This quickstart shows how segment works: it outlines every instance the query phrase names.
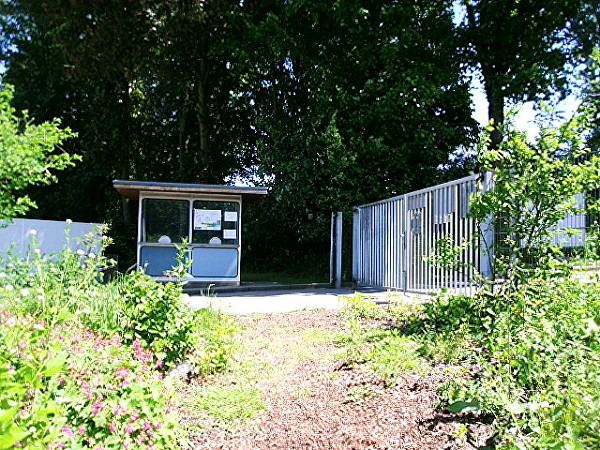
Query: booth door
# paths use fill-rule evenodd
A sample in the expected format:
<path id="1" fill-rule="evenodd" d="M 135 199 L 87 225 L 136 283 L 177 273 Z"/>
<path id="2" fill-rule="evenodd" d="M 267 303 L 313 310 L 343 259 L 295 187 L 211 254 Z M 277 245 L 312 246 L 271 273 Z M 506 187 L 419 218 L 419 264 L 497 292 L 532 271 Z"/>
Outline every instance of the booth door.
<path id="1" fill-rule="evenodd" d="M 192 276 L 196 278 L 227 279 L 239 279 L 240 203 L 236 201 L 227 201 L 197 200 L 193 202 L 191 252 L 192 263 L 191 270 Z"/>

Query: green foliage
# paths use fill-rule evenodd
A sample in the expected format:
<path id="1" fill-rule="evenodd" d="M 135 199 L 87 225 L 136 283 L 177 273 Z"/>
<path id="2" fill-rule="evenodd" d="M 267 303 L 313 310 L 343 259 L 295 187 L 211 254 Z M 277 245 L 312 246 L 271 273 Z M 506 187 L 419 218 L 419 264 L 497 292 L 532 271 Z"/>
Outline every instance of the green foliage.
<path id="1" fill-rule="evenodd" d="M 596 419 L 600 402 L 596 386 L 600 349 L 598 345 L 598 289 L 596 285 L 573 282 L 531 281 L 522 292 L 513 292 L 509 303 L 484 310 L 484 322 L 488 326 L 472 327 L 468 336 L 481 347 L 479 352 L 471 352 L 469 361 L 477 369 L 471 378 L 455 378 L 442 391 L 451 411 L 462 405 L 471 405 L 479 412 L 493 414 L 497 419 L 496 423 L 506 443 L 521 448 L 562 448 L 567 445 L 577 448 L 591 448 L 597 445 L 600 423 Z M 438 317 L 453 317 L 444 305 L 437 304 Z M 483 298 L 474 298 L 473 303 L 481 302 Z"/>
<path id="2" fill-rule="evenodd" d="M 11 104 L 13 97 L 13 87 L 6 84 L 0 92 L 0 219 L 11 219 L 17 216 L 25 214 L 30 208 L 35 208 L 36 204 L 26 195 L 22 191 L 31 185 L 42 184 L 46 185 L 56 181 L 56 177 L 51 171 L 63 170 L 81 158 L 62 152 L 55 152 L 57 146 L 61 145 L 64 140 L 77 136 L 68 128 L 60 128 L 61 121 L 57 119 L 37 125 L 26 114 L 19 118 Z"/>
<path id="3" fill-rule="evenodd" d="M 558 0 L 545 4 L 528 1 L 512 2 L 501 0 L 462 0 L 456 4 L 461 13 L 461 22 L 457 30 L 462 41 L 463 54 L 467 63 L 480 78 L 488 101 L 488 120 L 497 125 L 503 125 L 505 104 L 509 102 L 537 101 L 547 99 L 558 92 L 568 92 L 568 73 L 574 60 L 572 51 L 575 46 L 570 41 L 570 31 L 576 27 L 576 19 L 590 2 L 583 0 Z M 491 136 L 493 147 L 497 148 L 502 139 L 502 128 L 494 130 Z M 503 35 L 501 41 L 496 38 Z"/>
<path id="4" fill-rule="evenodd" d="M 357 291 L 353 296 L 343 296 L 339 299 L 344 302 L 344 304 L 341 310 L 342 317 L 347 321 L 353 321 L 367 319 L 375 319 L 383 317 L 384 313 L 381 307 L 376 304 L 370 297 Z"/>
<path id="5" fill-rule="evenodd" d="M 119 287 L 121 302 L 119 329 L 123 330 L 123 338 L 126 343 L 130 343 L 137 339 L 141 339 L 167 367 L 171 367 L 188 357 L 198 371 L 204 375 L 223 370 L 226 366 L 232 350 L 231 336 L 234 330 L 232 322 L 213 309 L 194 310 L 183 299 L 182 287 L 191 261 L 185 262 L 185 257 L 187 245 L 184 241 L 179 248 L 176 265 L 169 273 L 174 281 L 163 284 L 157 283 L 140 269 L 123 278 Z"/>
<path id="6" fill-rule="evenodd" d="M 102 270 L 113 263 L 103 256 L 104 248 L 111 243 L 104 235 L 105 227 L 101 228 L 84 237 L 79 243 L 70 238 L 69 224 L 67 222 L 66 233 L 67 243 L 65 249 L 57 255 L 45 255 L 40 252 L 36 241 L 37 230 L 31 230 L 29 249 L 26 255 L 20 255 L 9 252 L 0 259 L 0 282 L 6 289 L 5 293 L 0 299 L 0 307 L 41 317 L 46 317 L 53 321 L 53 317 L 62 312 L 75 314 L 81 322 L 90 328 L 104 332 L 116 330 L 118 324 L 119 296 L 115 284 L 101 284 Z M 79 247 L 75 252 L 70 250 L 71 245 Z"/>
<path id="7" fill-rule="evenodd" d="M 421 345 L 413 339 L 402 335 L 396 328 L 382 329 L 376 326 L 382 323 L 395 324 L 402 320 L 403 316 L 408 315 L 412 317 L 416 310 L 412 308 L 407 308 L 403 302 L 398 302 L 392 307 L 385 309 L 378 306 L 369 298 L 357 292 L 353 297 L 342 297 L 345 303 L 342 309 L 342 316 L 346 321 L 346 327 L 345 332 L 338 336 L 338 341 L 343 347 L 343 351 L 337 356 L 351 366 L 364 365 L 381 376 L 387 384 L 392 385 L 397 375 L 404 372 L 421 372 L 426 366 L 425 362 L 420 355 Z M 358 393 L 350 392 L 350 397 L 355 401 L 354 396 Z"/>
<path id="8" fill-rule="evenodd" d="M 370 333 L 369 332 L 365 342 L 373 344 L 365 354 L 365 358 L 367 362 L 367 366 L 383 377 L 386 383 L 390 385 L 394 383 L 395 377 L 399 374 L 407 372 L 422 372 L 427 365 L 420 355 L 421 344 L 409 337 L 401 336 L 399 332 L 395 331 L 386 331 L 378 334 Z"/>
<path id="9" fill-rule="evenodd" d="M 530 276 L 554 276 L 564 274 L 564 268 L 557 260 L 558 253 L 552 241 L 553 228 L 566 214 L 582 212 L 575 199 L 575 194 L 593 191 L 600 185 L 600 157 L 591 154 L 584 141 L 590 122 L 591 110 L 583 109 L 568 122 L 556 127 L 541 126 L 539 134 L 533 141 L 523 132 L 516 130 L 510 120 L 503 130 L 506 139 L 496 148 L 490 145 L 489 137 L 492 129 L 488 129 L 481 139 L 478 158 L 483 169 L 493 171 L 493 188 L 486 192 L 474 194 L 470 206 L 470 212 L 481 224 L 491 217 L 496 231 L 495 256 L 498 272 L 506 276 L 505 287 L 509 288 L 523 282 Z M 587 212 L 593 211 L 593 205 L 587 205 Z"/>
<path id="10" fill-rule="evenodd" d="M 225 369 L 231 355 L 233 326 L 230 321 L 214 310 L 192 311 L 183 301 L 180 282 L 160 285 L 138 271 L 103 284 L 101 269 L 111 262 L 93 252 L 107 244 L 90 235 L 81 243 L 84 248 L 75 252 L 66 249 L 58 255 L 42 255 L 35 247 L 35 239 L 31 243 L 31 250 L 23 260 L 14 255 L 2 261 L 0 276 L 0 448 L 12 448 L 17 445 L 33 448 L 176 448 L 184 436 L 174 406 L 174 389 L 161 377 L 164 369 L 186 358 L 204 375 Z M 185 266 L 174 268 L 175 279 L 180 279 Z"/>
<path id="11" fill-rule="evenodd" d="M 123 346 L 117 336 L 106 339 L 77 324 L 74 316 L 63 316 L 62 322 L 52 325 L 31 315 L 18 315 L 0 310 L 0 448 L 85 448 L 175 448 L 182 437 L 177 417 L 173 412 L 174 393 L 162 382 L 154 364 L 155 360 L 151 352 L 143 349 L 137 340 L 132 347 Z"/>

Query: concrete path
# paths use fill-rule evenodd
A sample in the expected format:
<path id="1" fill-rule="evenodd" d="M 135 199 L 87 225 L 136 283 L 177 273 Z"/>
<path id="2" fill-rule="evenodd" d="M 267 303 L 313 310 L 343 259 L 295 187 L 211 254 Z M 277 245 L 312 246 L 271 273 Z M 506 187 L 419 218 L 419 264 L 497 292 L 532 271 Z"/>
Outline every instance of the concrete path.
<path id="1" fill-rule="evenodd" d="M 315 309 L 340 309 L 344 304 L 342 296 L 355 296 L 355 290 L 342 288 L 343 289 L 315 289 L 301 290 L 297 289 L 283 290 L 266 290 L 219 293 L 211 297 L 191 295 L 189 301 L 191 305 L 197 308 L 202 308 L 211 305 L 226 313 L 235 314 L 284 312 Z M 412 294 L 396 293 L 368 290 L 363 293 L 379 304 L 387 304 L 391 296 L 405 298 L 410 301 L 424 300 L 427 296 L 419 296 Z"/>

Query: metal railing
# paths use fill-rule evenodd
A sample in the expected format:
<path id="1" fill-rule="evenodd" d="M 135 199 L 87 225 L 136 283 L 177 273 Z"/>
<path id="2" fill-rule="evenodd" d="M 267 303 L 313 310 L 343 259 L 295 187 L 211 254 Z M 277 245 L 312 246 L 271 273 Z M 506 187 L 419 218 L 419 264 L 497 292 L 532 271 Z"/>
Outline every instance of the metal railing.
<path id="1" fill-rule="evenodd" d="M 482 279 L 475 274 L 480 273 L 487 276 L 491 274 L 491 248 L 493 237 L 486 226 L 480 226 L 468 215 L 470 196 L 485 186 L 488 180 L 485 176 L 473 175 L 461 179 L 355 208 L 353 219 L 353 277 L 356 284 L 415 292 L 430 293 L 446 288 L 458 293 L 472 293 Z M 426 260 L 434 251 L 438 241 L 445 238 L 454 246 L 461 246 L 459 261 L 452 269 L 444 269 Z M 476 245 L 461 245 L 469 241 Z"/>

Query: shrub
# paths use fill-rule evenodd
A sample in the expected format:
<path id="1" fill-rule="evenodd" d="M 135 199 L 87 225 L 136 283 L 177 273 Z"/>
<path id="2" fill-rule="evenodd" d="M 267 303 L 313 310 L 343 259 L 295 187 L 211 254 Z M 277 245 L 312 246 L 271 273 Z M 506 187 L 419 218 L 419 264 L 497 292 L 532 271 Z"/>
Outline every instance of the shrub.
<path id="1" fill-rule="evenodd" d="M 513 293 L 506 309 L 493 311 L 493 320 L 488 328 L 472 328 L 471 337 L 483 348 L 479 356 L 473 353 L 471 362 L 481 369 L 471 379 L 454 379 L 442 390 L 451 410 L 457 405 L 476 405 L 481 412 L 493 414 L 506 442 L 525 448 L 590 448 L 600 445 L 600 395 L 597 389 L 597 381 L 600 376 L 600 326 L 600 289 L 595 285 L 587 285 L 572 281 L 536 281 L 528 284 L 522 291 Z M 443 317 L 444 305 L 439 304 L 439 316 Z"/>
<path id="2" fill-rule="evenodd" d="M 131 347 L 124 346 L 116 335 L 109 340 L 68 320 L 52 326 L 30 315 L 17 317 L 14 313 L 2 311 L 0 315 L 0 440 L 0 448 L 24 447 L 31 448 L 174 448 L 182 434 L 178 431 L 177 417 L 169 410 L 174 395 L 162 381 L 154 366 L 154 356 L 136 340 Z M 71 318 L 63 314 L 61 320 Z"/>
<path id="3" fill-rule="evenodd" d="M 120 313 L 120 328 L 122 329 L 124 342 L 131 343 L 138 338 L 162 360 L 166 367 L 171 367 L 188 357 L 202 373 L 211 373 L 224 368 L 231 352 L 231 336 L 234 329 L 232 322 L 213 310 L 194 310 L 182 300 L 182 286 L 177 283 L 158 284 L 140 270 L 123 277 L 119 290 L 122 303 Z"/>

